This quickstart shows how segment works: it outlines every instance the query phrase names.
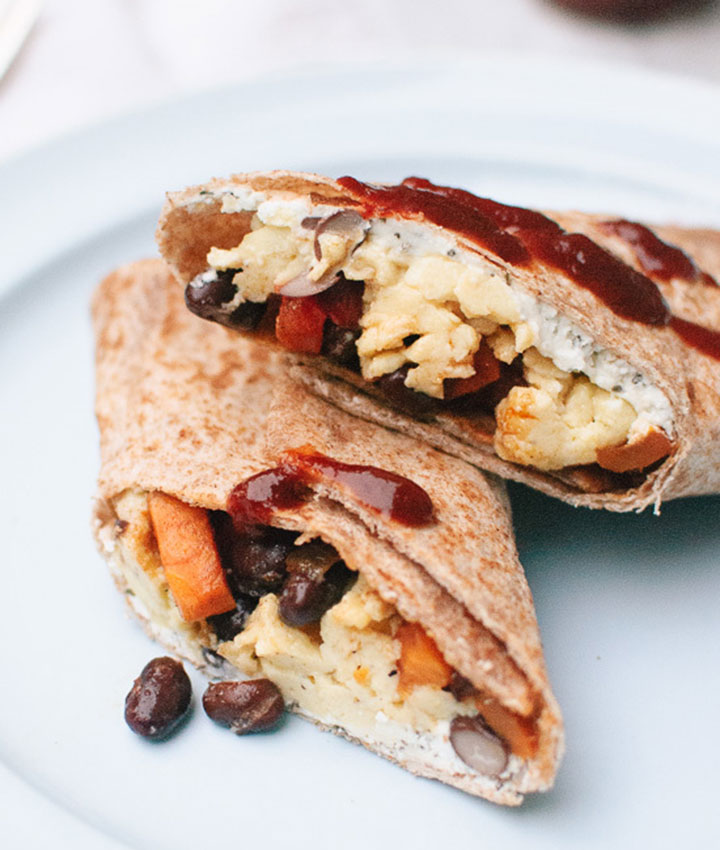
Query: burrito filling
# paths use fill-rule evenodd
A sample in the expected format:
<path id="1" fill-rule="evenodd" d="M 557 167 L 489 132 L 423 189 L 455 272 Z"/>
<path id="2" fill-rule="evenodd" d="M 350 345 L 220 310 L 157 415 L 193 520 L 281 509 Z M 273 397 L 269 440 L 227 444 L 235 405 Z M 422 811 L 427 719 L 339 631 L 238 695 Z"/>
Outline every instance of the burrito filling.
<path id="1" fill-rule="evenodd" d="M 534 710 L 526 717 L 509 710 L 488 693 L 480 691 L 446 662 L 432 637 L 419 624 L 408 622 L 341 558 L 337 551 L 322 540 L 272 526 L 236 529 L 228 513 L 193 507 L 163 493 L 127 490 L 111 504 L 113 520 L 103 541 L 111 553 L 111 562 L 134 607 L 174 643 L 200 663 L 222 668 L 221 675 L 251 676 L 271 679 L 280 689 L 287 703 L 309 718 L 372 743 L 389 755 L 400 750 L 407 761 L 433 759 L 438 767 L 460 773 L 476 772 L 501 779 L 517 773 L 537 752 L 538 734 Z M 193 567 L 178 566 L 177 551 L 186 559 L 192 554 Z M 225 598 L 211 586 L 220 581 Z"/>
<path id="2" fill-rule="evenodd" d="M 595 464 L 616 474 L 647 469 L 672 452 L 673 425 L 668 399 L 649 380 L 613 353 L 598 348 L 581 329 L 518 287 L 504 271 L 472 251 L 459 250 L 442 236 L 428 235 L 418 224 L 380 219 L 365 220 L 350 210 L 308 218 L 305 206 L 267 202 L 259 204 L 249 231 L 235 248 L 209 250 L 208 269 L 188 284 L 185 301 L 193 312 L 224 324 L 274 334 L 281 345 L 294 352 L 321 354 L 372 382 L 389 401 L 415 415 L 430 417 L 443 410 L 486 417 L 494 450 L 502 459 L 548 471 Z M 225 196 L 222 211 L 247 210 L 249 201 Z"/>

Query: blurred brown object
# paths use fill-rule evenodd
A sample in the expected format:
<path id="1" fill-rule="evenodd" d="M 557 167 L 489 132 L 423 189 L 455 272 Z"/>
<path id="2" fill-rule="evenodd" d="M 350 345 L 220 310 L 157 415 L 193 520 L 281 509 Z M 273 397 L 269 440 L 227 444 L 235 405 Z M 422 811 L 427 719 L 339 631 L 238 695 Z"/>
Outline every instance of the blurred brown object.
<path id="1" fill-rule="evenodd" d="M 556 5 L 580 14 L 611 22 L 635 24 L 650 23 L 697 12 L 703 9 L 716 5 L 716 0 L 550 0 Z"/>

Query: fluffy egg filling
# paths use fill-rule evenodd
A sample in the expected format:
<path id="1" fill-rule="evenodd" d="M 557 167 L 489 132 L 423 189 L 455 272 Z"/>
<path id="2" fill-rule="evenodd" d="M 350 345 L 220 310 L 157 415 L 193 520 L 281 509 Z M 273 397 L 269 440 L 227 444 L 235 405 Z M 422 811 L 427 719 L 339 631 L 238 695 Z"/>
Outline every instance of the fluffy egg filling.
<path id="1" fill-rule="evenodd" d="M 286 698 L 329 725 L 340 722 L 369 727 L 375 724 L 378 712 L 382 712 L 387 718 L 424 732 L 433 732 L 440 721 L 450 721 L 457 713 L 472 714 L 475 710 L 471 700 L 460 703 L 447 691 L 428 685 L 420 686 L 401 697 L 398 686 L 398 661 L 401 647 L 394 637 L 401 620 L 394 608 L 383 601 L 361 577 L 342 599 L 322 617 L 317 630 L 302 630 L 285 625 L 279 617 L 277 595 L 271 594 L 264 596 L 250 617 L 245 628 L 233 641 L 219 644 L 218 652 L 246 675 L 267 676 L 279 686 Z"/>
<path id="2" fill-rule="evenodd" d="M 667 399 L 622 361 L 583 352 L 579 369 L 574 366 L 581 352 L 560 350 L 561 318 L 545 316 L 525 293 L 520 294 L 503 270 L 466 251 L 461 258 L 446 239 L 424 237 L 416 224 L 374 220 L 350 231 L 318 226 L 319 218 L 293 224 L 277 214 L 253 217 L 252 229 L 234 249 L 211 248 L 207 258 L 211 270 L 222 273 L 231 270 L 236 293 L 224 309 L 229 312 L 248 302 L 262 303 L 272 296 L 283 296 L 278 322 L 283 321 L 286 301 L 323 298 L 338 279 L 362 288 L 361 310 L 355 331 L 355 347 L 362 377 L 381 386 L 383 377 L 400 374 L 405 387 L 441 403 L 491 387 L 503 389 L 500 397 L 485 392 L 484 403 L 495 418 L 494 451 L 505 460 L 549 471 L 596 463 L 615 472 L 645 468 L 671 451 L 672 424 Z M 579 331 L 562 345 L 587 348 L 587 338 Z M 293 350 L 310 351 L 303 337 Z M 560 368 L 572 361 L 572 370 Z"/>

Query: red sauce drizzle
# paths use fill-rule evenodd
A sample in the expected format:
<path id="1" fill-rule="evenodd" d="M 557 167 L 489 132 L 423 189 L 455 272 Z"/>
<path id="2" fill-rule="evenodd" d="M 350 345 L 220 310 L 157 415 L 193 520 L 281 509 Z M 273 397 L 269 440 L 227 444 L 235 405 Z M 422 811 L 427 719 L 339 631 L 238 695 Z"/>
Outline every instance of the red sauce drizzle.
<path id="1" fill-rule="evenodd" d="M 706 273 L 700 271 L 691 258 L 680 249 L 661 240 L 653 231 L 641 224 L 624 220 L 602 222 L 599 227 L 608 233 L 615 234 L 631 244 L 638 261 L 646 273 L 664 281 L 677 278 L 692 282 L 698 282 L 708 285 L 718 285 L 713 277 Z"/>
<path id="2" fill-rule="evenodd" d="M 237 526 L 269 523 L 275 511 L 296 508 L 309 498 L 311 483 L 334 482 L 349 490 L 360 503 L 382 515 L 407 526 L 416 527 L 427 525 L 434 520 L 432 501 L 424 489 L 407 478 L 376 467 L 346 464 L 311 450 L 300 449 L 289 453 L 283 463 L 276 468 L 264 471 L 237 485 L 230 494 L 227 509 Z"/>
<path id="3" fill-rule="evenodd" d="M 346 189 L 360 196 L 374 215 L 389 215 L 393 213 L 418 214 L 435 223 L 449 228 L 497 254 L 514 265 L 526 265 L 529 261 L 538 260 L 556 268 L 604 301 L 615 313 L 624 318 L 652 325 L 666 325 L 670 314 L 659 290 L 653 282 L 619 260 L 588 238 L 578 234 L 568 234 L 555 222 L 540 213 L 478 197 L 466 191 L 449 187 L 436 186 L 424 178 L 410 177 L 397 186 L 375 186 L 362 183 L 350 177 L 342 177 L 338 182 Z M 497 250 L 499 234 L 513 240 L 515 257 Z"/>
<path id="4" fill-rule="evenodd" d="M 307 488 L 304 481 L 282 465 L 259 473 L 238 484 L 232 491 L 228 499 L 227 510 L 237 528 L 259 524 L 269 524 L 274 511 L 299 507 L 308 497 Z"/>
<path id="5" fill-rule="evenodd" d="M 649 325 L 665 325 L 669 321 L 670 312 L 658 288 L 653 281 L 636 271 L 602 248 L 585 235 L 574 233 L 548 237 L 541 231 L 524 232 L 525 244 L 529 246 L 536 258 L 562 271 L 571 279 L 597 296 L 617 315 L 623 318 Z"/>
<path id="6" fill-rule="evenodd" d="M 516 265 L 528 264 L 531 258 L 521 242 L 510 233 L 504 232 L 493 220 L 462 200 L 432 192 L 414 188 L 406 181 L 396 186 L 379 186 L 363 183 L 351 177 L 343 177 L 337 182 L 362 199 L 367 209 L 371 209 L 373 214 L 380 217 L 401 213 L 409 216 L 420 215 L 433 223 L 450 229 L 497 254 L 504 260 Z"/>
<path id="7" fill-rule="evenodd" d="M 540 213 L 478 197 L 464 190 L 436 185 L 423 178 L 410 177 L 397 186 L 379 186 L 363 183 L 351 177 L 341 177 L 338 181 L 347 191 L 361 201 L 366 215 L 391 216 L 398 213 L 410 216 L 419 215 L 431 222 L 450 229 L 515 265 L 527 265 L 533 260 L 538 260 L 561 271 L 576 283 L 592 292 L 620 317 L 645 324 L 659 326 L 669 325 L 687 343 L 708 356 L 720 359 L 720 333 L 673 317 L 657 285 L 649 278 L 627 265 L 583 234 L 567 233 L 555 222 Z M 681 265 L 687 271 L 690 263 L 693 277 L 705 283 L 716 283 L 709 275 L 700 272 L 681 251 L 662 242 L 645 227 L 622 221 L 607 224 L 627 228 L 622 237 L 630 239 L 645 270 L 660 276 Z M 654 264 L 652 271 L 646 267 L 645 262 Z"/>
<path id="8" fill-rule="evenodd" d="M 513 232 L 520 230 L 542 230 L 551 233 L 560 234 L 564 231 L 555 221 L 535 211 L 520 207 L 502 204 L 493 200 L 476 196 L 466 190 L 451 187 L 437 186 L 425 178 L 409 177 L 404 180 L 402 185 L 416 189 L 428 191 L 446 198 L 451 198 L 460 203 L 473 208 L 494 221 L 497 226 L 506 231 Z"/>
<path id="9" fill-rule="evenodd" d="M 670 319 L 670 326 L 684 342 L 702 353 L 720 361 L 720 332 L 712 330 L 674 316 Z"/>

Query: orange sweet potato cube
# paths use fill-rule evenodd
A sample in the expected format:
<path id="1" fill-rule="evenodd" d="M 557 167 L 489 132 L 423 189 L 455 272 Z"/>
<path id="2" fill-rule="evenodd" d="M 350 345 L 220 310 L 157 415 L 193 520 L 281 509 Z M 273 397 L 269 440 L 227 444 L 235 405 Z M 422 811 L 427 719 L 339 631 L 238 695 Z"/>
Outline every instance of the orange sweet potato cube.
<path id="1" fill-rule="evenodd" d="M 148 506 L 164 572 L 171 592 L 184 620 L 191 621 L 232 610 L 236 605 L 229 588 L 216 546 L 207 511 L 203 508 L 192 506 L 162 492 L 156 491 L 148 495 Z"/>
<path id="2" fill-rule="evenodd" d="M 419 624 L 406 622 L 397 629 L 396 637 L 401 643 L 401 653 L 398 663 L 398 687 L 401 694 L 406 695 L 416 686 L 427 685 L 443 688 L 449 684 L 453 669 L 447 664 L 434 641 Z"/>
<path id="3" fill-rule="evenodd" d="M 618 446 L 599 449 L 596 454 L 598 464 L 603 468 L 618 473 L 644 469 L 659 460 L 667 456 L 672 450 L 673 444 L 664 432 L 656 428 L 652 428 L 641 438 L 633 442 Z"/>
<path id="4" fill-rule="evenodd" d="M 491 729 L 506 741 L 514 754 L 524 759 L 529 759 L 535 756 L 538 746 L 538 734 L 534 718 L 519 716 L 503 706 L 493 697 L 486 694 L 479 694 L 475 700 L 478 710 Z"/>

